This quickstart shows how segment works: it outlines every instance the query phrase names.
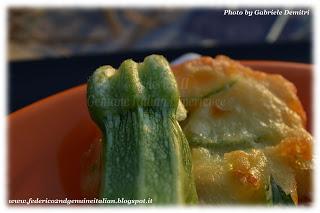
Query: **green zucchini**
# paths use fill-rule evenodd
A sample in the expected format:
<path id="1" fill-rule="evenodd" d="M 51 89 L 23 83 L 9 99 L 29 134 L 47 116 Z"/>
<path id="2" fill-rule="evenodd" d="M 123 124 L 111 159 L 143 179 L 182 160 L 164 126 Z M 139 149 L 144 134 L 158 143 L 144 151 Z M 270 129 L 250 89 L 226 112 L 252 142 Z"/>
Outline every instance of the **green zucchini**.
<path id="1" fill-rule="evenodd" d="M 145 58 L 143 63 L 137 63 L 132 60 L 125 60 L 117 70 L 108 65 L 98 68 L 88 80 L 87 101 L 90 114 L 103 133 L 102 169 L 100 198 L 116 199 L 120 198 L 129 199 L 152 199 L 153 203 L 162 204 L 174 204 L 197 203 L 197 196 L 194 181 L 192 175 L 192 166 L 190 149 L 187 140 L 182 131 L 177 120 L 177 115 L 180 108 L 178 88 L 168 63 L 164 57 L 156 55 L 152 55 Z"/>

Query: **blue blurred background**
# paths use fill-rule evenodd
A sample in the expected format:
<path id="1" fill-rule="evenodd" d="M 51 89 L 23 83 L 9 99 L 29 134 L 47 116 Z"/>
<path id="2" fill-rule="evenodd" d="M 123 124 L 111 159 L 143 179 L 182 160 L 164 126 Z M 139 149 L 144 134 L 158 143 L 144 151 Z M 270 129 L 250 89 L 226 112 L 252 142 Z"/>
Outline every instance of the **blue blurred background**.
<path id="1" fill-rule="evenodd" d="M 42 58 L 117 52 L 118 51 L 173 48 L 198 47 L 212 47 L 222 45 L 232 45 L 266 43 L 297 42 L 310 42 L 312 31 L 311 20 L 312 16 L 223 16 L 223 9 L 191 9 L 105 9 L 70 9 L 60 8 L 54 9 L 10 8 L 9 13 L 9 60 L 37 59 Z"/>
<path id="2" fill-rule="evenodd" d="M 94 9 L 72 8 L 8 8 L 8 22 L 9 102 L 8 113 L 12 112 L 48 96 L 64 90 L 87 82 L 88 77 L 99 66 L 106 64 L 118 67 L 121 62 L 128 58 L 141 62 L 145 56 L 152 54 L 163 54 L 170 62 L 185 53 L 192 52 L 213 57 L 219 54 L 224 54 L 234 59 L 255 60 L 273 60 L 312 63 L 312 11 L 310 16 L 223 16 L 224 8 L 194 8 L 185 9 L 172 8 L 150 9 L 145 8 L 135 9 L 98 8 Z M 245 9 L 243 8 L 225 8 L 226 9 Z"/>

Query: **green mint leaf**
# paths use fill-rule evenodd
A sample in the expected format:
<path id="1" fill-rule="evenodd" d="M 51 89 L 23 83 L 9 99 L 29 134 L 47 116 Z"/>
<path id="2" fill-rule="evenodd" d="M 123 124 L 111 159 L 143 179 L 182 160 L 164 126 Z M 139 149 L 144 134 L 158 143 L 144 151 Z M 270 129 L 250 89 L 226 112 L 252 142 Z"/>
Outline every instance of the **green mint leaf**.
<path id="1" fill-rule="evenodd" d="M 266 193 L 268 203 L 272 204 L 273 205 L 293 205 L 295 204 L 290 194 L 286 194 L 278 184 L 277 186 L 277 184 L 272 176 L 270 176 L 269 185 L 267 186 Z"/>

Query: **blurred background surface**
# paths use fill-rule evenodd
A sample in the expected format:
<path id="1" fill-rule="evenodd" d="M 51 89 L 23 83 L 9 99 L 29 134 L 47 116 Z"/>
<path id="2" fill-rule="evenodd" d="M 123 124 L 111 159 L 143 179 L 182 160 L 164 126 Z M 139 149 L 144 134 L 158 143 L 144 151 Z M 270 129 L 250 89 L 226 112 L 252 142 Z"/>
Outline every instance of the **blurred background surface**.
<path id="1" fill-rule="evenodd" d="M 131 58 L 137 61 L 142 61 L 145 56 L 152 54 L 162 54 L 170 61 L 186 53 L 191 52 L 214 57 L 218 54 L 223 54 L 237 60 L 270 60 L 312 63 L 312 11 L 310 16 L 223 16 L 224 9 L 245 9 L 243 8 L 191 8 L 187 9 L 171 8 L 160 8 L 156 9 L 144 8 L 137 9 L 98 8 L 16 8 L 8 8 L 8 66 L 9 98 L 8 113 L 13 112 L 39 100 L 69 88 L 85 83 L 93 71 L 101 65 L 107 64 L 117 67 L 124 59 Z"/>
<path id="2" fill-rule="evenodd" d="M 9 60 L 37 59 L 42 58 L 117 52 L 118 51 L 191 47 L 197 46 L 202 47 L 224 45 L 252 44 L 257 43 L 292 42 L 311 41 L 311 16 L 223 16 L 223 9 L 121 9 L 52 9 L 10 8 L 9 13 Z M 230 8 L 234 10 L 243 8 Z"/>

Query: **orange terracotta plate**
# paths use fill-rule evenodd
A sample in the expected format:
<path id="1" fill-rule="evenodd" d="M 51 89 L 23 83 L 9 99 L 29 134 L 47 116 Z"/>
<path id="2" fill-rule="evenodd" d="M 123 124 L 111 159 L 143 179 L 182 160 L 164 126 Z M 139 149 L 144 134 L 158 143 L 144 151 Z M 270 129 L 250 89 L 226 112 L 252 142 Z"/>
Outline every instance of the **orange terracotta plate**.
<path id="1" fill-rule="evenodd" d="M 32 198 L 47 199 L 63 198 L 76 199 L 85 197 L 89 199 L 97 196 L 99 177 L 99 139 L 100 135 L 99 131 L 95 125 L 91 120 L 86 105 L 86 84 L 76 87 L 46 98 L 13 113 L 8 116 L 9 138 L 8 137 L 9 157 L 8 161 L 9 176 L 8 199 L 27 199 Z M 312 95 L 312 78 L 311 65 L 285 62 L 259 61 L 242 61 L 243 64 L 255 69 L 271 73 L 276 73 L 281 74 L 296 85 L 298 91 L 298 95 L 307 113 L 308 121 L 308 129 L 311 130 L 312 110 L 312 105 L 311 101 Z"/>

